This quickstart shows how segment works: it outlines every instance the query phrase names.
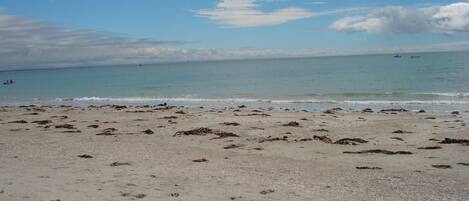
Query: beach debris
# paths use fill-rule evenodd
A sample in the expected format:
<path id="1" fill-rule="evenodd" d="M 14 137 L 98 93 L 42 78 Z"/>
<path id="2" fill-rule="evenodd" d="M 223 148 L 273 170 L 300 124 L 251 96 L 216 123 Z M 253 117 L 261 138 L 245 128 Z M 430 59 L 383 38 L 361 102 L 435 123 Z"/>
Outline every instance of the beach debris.
<path id="1" fill-rule="evenodd" d="M 134 195 L 134 197 L 138 199 L 142 199 L 142 198 L 146 197 L 146 194 L 139 193 L 139 194 Z"/>
<path id="2" fill-rule="evenodd" d="M 457 163 L 458 165 L 469 166 L 469 163 Z"/>
<path id="3" fill-rule="evenodd" d="M 263 111 L 259 110 L 255 109 L 256 110 L 251 110 L 251 112 L 257 113 L 255 112 L 259 113 Z"/>
<path id="4" fill-rule="evenodd" d="M 435 120 L 437 118 L 435 117 L 429 116 L 431 117 L 427 117 L 424 119 L 431 120 Z"/>
<path id="5" fill-rule="evenodd" d="M 213 130 L 209 128 L 202 127 L 200 128 L 194 129 L 186 131 L 179 131 L 174 134 L 174 136 L 187 135 L 185 136 L 191 135 L 204 136 L 213 132 Z"/>
<path id="6" fill-rule="evenodd" d="M 244 105 L 241 105 L 237 107 L 241 109 L 242 108 L 246 108 L 248 106 Z"/>
<path id="7" fill-rule="evenodd" d="M 408 155 L 412 154 L 412 152 L 406 151 L 395 151 L 397 152 L 385 150 L 379 149 L 373 149 L 371 150 L 367 150 L 352 152 L 354 151 L 346 151 L 342 153 L 347 154 L 378 154 L 395 155 Z"/>
<path id="8" fill-rule="evenodd" d="M 166 107 L 167 105 L 167 103 L 165 102 L 160 104 L 156 105 L 159 107 Z"/>
<path id="9" fill-rule="evenodd" d="M 217 136 L 219 136 L 211 139 L 220 139 L 230 137 L 239 137 L 239 135 L 237 135 L 231 132 L 227 132 L 218 130 L 214 130 L 209 128 L 203 127 L 199 128 L 186 131 L 180 131 L 176 132 L 173 136 L 179 136 L 183 135 L 187 136 L 189 135 L 204 136 L 208 134 L 213 134 Z"/>
<path id="10" fill-rule="evenodd" d="M 166 116 L 164 117 L 160 118 L 162 119 L 178 119 L 178 117 L 176 116 Z"/>
<path id="11" fill-rule="evenodd" d="M 288 136 L 283 136 L 282 138 L 278 137 L 267 136 L 269 137 L 265 138 L 262 138 L 258 140 L 258 143 L 270 142 L 277 141 L 286 141 L 288 140 Z"/>
<path id="12" fill-rule="evenodd" d="M 26 113 L 22 115 L 39 115 L 39 113 L 35 112 L 31 113 Z"/>
<path id="13" fill-rule="evenodd" d="M 251 129 L 256 130 L 265 130 L 265 128 L 257 127 L 250 127 Z"/>
<path id="14" fill-rule="evenodd" d="M 454 111 L 450 113 L 453 115 L 459 115 L 461 113 L 458 111 Z"/>
<path id="15" fill-rule="evenodd" d="M 169 196 L 172 197 L 178 197 L 181 195 L 178 193 L 170 193 Z"/>
<path id="16" fill-rule="evenodd" d="M 337 112 L 335 110 L 329 109 L 322 112 L 325 114 L 334 114 Z"/>
<path id="17" fill-rule="evenodd" d="M 131 164 L 128 162 L 121 162 L 117 161 L 110 164 L 111 167 L 123 166 L 127 166 Z"/>
<path id="18" fill-rule="evenodd" d="M 81 133 L 81 130 L 65 130 L 67 131 L 63 131 L 63 133 Z"/>
<path id="19" fill-rule="evenodd" d="M 298 122 L 295 121 L 291 121 L 291 122 L 284 124 L 281 126 L 295 127 L 299 127 L 300 126 Z"/>
<path id="20" fill-rule="evenodd" d="M 81 154 L 83 155 L 78 155 L 78 157 L 83 158 L 93 158 L 93 156 L 86 154 Z"/>
<path id="21" fill-rule="evenodd" d="M 219 124 L 222 124 L 220 125 L 233 126 L 239 126 L 240 124 L 236 122 L 224 122 Z"/>
<path id="22" fill-rule="evenodd" d="M 398 137 L 391 137 L 391 139 L 402 141 L 404 141 L 402 138 Z"/>
<path id="23" fill-rule="evenodd" d="M 465 139 L 457 139 L 445 138 L 444 140 L 439 143 L 442 144 L 469 144 L 469 140 Z"/>
<path id="24" fill-rule="evenodd" d="M 302 142 L 311 141 L 314 139 L 310 138 L 303 138 L 298 141 Z"/>
<path id="25" fill-rule="evenodd" d="M 125 109 L 128 107 L 124 105 L 112 105 L 111 108 L 113 108 L 117 110 Z"/>
<path id="26" fill-rule="evenodd" d="M 159 107 L 152 109 L 156 111 L 161 111 L 170 110 L 174 108 L 176 108 L 176 106 L 166 106 L 162 107 Z"/>
<path id="27" fill-rule="evenodd" d="M 231 200 L 241 199 L 243 197 L 241 196 L 231 196 L 230 199 Z"/>
<path id="28" fill-rule="evenodd" d="M 432 165 L 432 167 L 440 169 L 448 169 L 453 168 L 449 165 Z"/>
<path id="29" fill-rule="evenodd" d="M 227 149 L 231 149 L 243 147 L 246 145 L 240 144 L 231 144 L 222 148 Z"/>
<path id="30" fill-rule="evenodd" d="M 313 138 L 315 140 L 319 140 L 323 142 L 328 144 L 332 144 L 333 142 L 329 137 L 325 136 L 320 136 L 314 135 Z"/>
<path id="31" fill-rule="evenodd" d="M 147 129 L 147 130 L 142 131 L 143 133 L 149 135 L 154 134 L 154 133 L 151 129 Z"/>
<path id="32" fill-rule="evenodd" d="M 361 111 L 364 113 L 373 113 L 373 110 L 370 108 L 366 108 Z"/>
<path id="33" fill-rule="evenodd" d="M 368 141 L 360 138 L 345 138 L 338 140 L 332 144 L 348 145 L 357 145 L 357 143 L 368 143 Z"/>
<path id="34" fill-rule="evenodd" d="M 379 111 L 381 112 L 408 112 L 408 110 L 403 108 L 398 108 L 400 109 L 383 109 Z"/>
<path id="35" fill-rule="evenodd" d="M 329 132 L 329 130 L 325 129 L 317 129 L 313 130 L 313 132 Z"/>
<path id="36" fill-rule="evenodd" d="M 356 168 L 356 169 L 363 170 L 380 170 L 383 168 L 377 167 L 373 167 L 363 166 L 359 166 L 357 167 Z"/>
<path id="37" fill-rule="evenodd" d="M 37 120 L 39 121 L 34 121 L 31 123 L 35 123 L 40 125 L 44 125 L 52 123 L 52 121 L 50 120 Z"/>
<path id="38" fill-rule="evenodd" d="M 219 131 L 215 131 L 211 134 L 213 134 L 219 137 L 212 138 L 209 140 L 217 139 L 221 139 L 231 137 L 238 137 L 240 136 L 231 132 Z"/>
<path id="39" fill-rule="evenodd" d="M 155 111 L 150 110 L 135 110 L 133 111 L 125 111 L 128 113 L 151 113 Z"/>
<path id="40" fill-rule="evenodd" d="M 270 114 L 260 113 L 249 113 L 251 114 L 243 115 L 239 115 L 242 116 L 264 116 L 262 117 L 272 116 Z"/>
<path id="41" fill-rule="evenodd" d="M 208 160 L 204 158 L 200 158 L 202 159 L 196 159 L 192 161 L 195 162 L 200 163 L 203 162 L 208 162 Z"/>
<path id="42" fill-rule="evenodd" d="M 410 131 L 396 130 L 397 131 L 393 131 L 392 133 L 397 134 L 407 134 L 414 133 Z"/>
<path id="43" fill-rule="evenodd" d="M 86 127 L 90 128 L 98 128 L 100 126 L 98 125 L 90 125 Z"/>
<path id="44" fill-rule="evenodd" d="M 426 113 L 426 111 L 422 109 L 417 112 L 418 113 Z"/>
<path id="45" fill-rule="evenodd" d="M 32 108 L 33 111 L 38 112 L 45 112 L 46 110 L 42 108 L 39 108 L 36 107 Z"/>
<path id="46" fill-rule="evenodd" d="M 429 150 L 442 149 L 442 147 L 438 146 L 428 146 L 426 147 L 418 147 L 417 149 Z"/>
<path id="47" fill-rule="evenodd" d="M 7 122 L 9 123 L 13 123 L 24 124 L 29 123 L 27 121 L 23 120 L 18 120 L 14 121 Z"/>
<path id="48" fill-rule="evenodd" d="M 178 110 L 180 111 L 176 111 L 175 114 L 185 114 L 187 113 L 182 110 Z"/>
<path id="49" fill-rule="evenodd" d="M 260 191 L 260 194 L 264 195 L 268 194 L 273 193 L 276 191 L 272 189 L 268 189 Z"/>
<path id="50" fill-rule="evenodd" d="M 106 136 L 115 135 L 113 132 L 117 131 L 119 129 L 113 128 L 108 128 L 104 129 L 101 133 L 95 134 L 98 135 L 102 135 Z"/>
<path id="51" fill-rule="evenodd" d="M 63 124 L 61 125 L 55 125 L 55 128 L 72 129 L 76 129 L 73 125 L 69 124 Z"/>
<path id="52" fill-rule="evenodd" d="M 52 118 L 57 118 L 62 119 L 66 119 L 69 117 L 65 115 L 60 116 L 56 115 L 53 116 L 49 117 Z"/>
<path id="53" fill-rule="evenodd" d="M 148 195 L 146 195 L 142 193 L 137 194 L 133 195 L 130 193 L 121 193 L 122 198 L 123 197 L 127 197 L 131 196 L 138 199 L 141 199 L 147 196 Z"/>

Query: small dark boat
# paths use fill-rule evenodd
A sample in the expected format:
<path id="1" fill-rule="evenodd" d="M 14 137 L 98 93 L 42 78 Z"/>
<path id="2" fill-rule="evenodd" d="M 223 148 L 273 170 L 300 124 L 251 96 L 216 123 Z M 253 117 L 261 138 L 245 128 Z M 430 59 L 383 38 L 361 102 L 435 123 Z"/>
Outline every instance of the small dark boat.
<path id="1" fill-rule="evenodd" d="M 416 58 L 420 58 L 420 56 L 410 56 L 410 58 L 415 59 Z"/>
<path id="2" fill-rule="evenodd" d="M 14 84 L 14 81 L 12 80 L 7 80 L 2 83 L 5 85 L 10 85 Z"/>
<path id="3" fill-rule="evenodd" d="M 401 58 L 402 56 L 398 54 L 393 56 L 395 57 L 393 58 Z"/>

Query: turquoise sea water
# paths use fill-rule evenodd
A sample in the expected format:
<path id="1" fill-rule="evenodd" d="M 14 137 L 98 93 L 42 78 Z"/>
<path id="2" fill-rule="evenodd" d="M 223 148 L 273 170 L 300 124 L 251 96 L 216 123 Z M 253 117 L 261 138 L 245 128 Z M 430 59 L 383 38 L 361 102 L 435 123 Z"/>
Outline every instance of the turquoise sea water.
<path id="1" fill-rule="evenodd" d="M 244 104 L 262 107 L 288 107 L 319 110 L 329 107 L 341 107 L 355 109 L 370 107 L 374 108 L 403 107 L 411 109 L 424 109 L 437 112 L 445 112 L 454 110 L 469 111 L 469 52 L 447 52 L 439 53 L 402 54 L 402 58 L 395 58 L 391 55 L 346 56 L 330 57 L 233 61 L 201 62 L 188 63 L 133 65 L 38 70 L 12 71 L 0 72 L 0 80 L 14 79 L 16 84 L 0 86 L 0 105 L 43 104 L 76 104 L 80 105 L 119 104 L 154 104 L 165 102 L 179 105 L 198 106 L 227 106 Z M 421 58 L 409 58 L 416 54 Z"/>

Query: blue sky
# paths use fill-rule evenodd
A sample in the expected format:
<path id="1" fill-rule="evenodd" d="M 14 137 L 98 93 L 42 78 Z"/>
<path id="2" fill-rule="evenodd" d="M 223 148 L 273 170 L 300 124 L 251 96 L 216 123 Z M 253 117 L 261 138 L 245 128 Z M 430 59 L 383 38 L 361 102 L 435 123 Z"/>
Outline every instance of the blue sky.
<path id="1" fill-rule="evenodd" d="M 38 64 L 45 66 L 60 66 L 122 63 L 121 55 L 127 55 L 126 59 L 135 62 L 145 62 L 222 59 L 226 58 L 294 56 L 314 56 L 320 52 L 324 54 L 352 54 L 358 49 L 357 53 L 365 52 L 406 51 L 421 51 L 427 48 L 447 50 L 452 48 L 463 49 L 468 46 L 469 34 L 469 1 L 417 1 L 391 0 L 382 1 L 358 0 L 220 0 L 116 0 L 5 0 L 0 2 L 0 16 L 9 16 L 8 20 L 0 21 L 0 27 L 15 27 L 20 24 L 27 24 L 20 29 L 8 29 L 8 36 L 24 35 L 24 38 L 9 39 L 9 46 L 0 52 L 0 57 L 10 58 L 8 62 L 0 62 L 0 68 L 7 68 L 13 66 L 26 67 Z M 98 46 L 89 41 L 113 41 L 113 48 L 126 46 L 121 51 L 93 58 L 89 55 L 82 55 L 82 52 L 101 51 L 107 47 L 99 43 L 101 50 L 92 49 Z M 53 35 L 59 35 L 57 41 L 63 40 L 61 47 L 55 47 Z M 137 55 L 126 54 L 130 48 L 143 50 Z M 74 44 L 84 48 L 88 43 L 89 47 L 79 52 L 73 52 Z M 71 30 L 73 36 L 67 35 L 63 30 Z M 30 61 L 24 61 L 24 55 L 30 55 Z M 59 53 L 70 51 L 67 55 L 61 57 Z M 280 55 L 282 50 L 291 52 L 285 55 Z M 42 27 L 39 31 L 30 27 Z M 17 59 L 12 58 L 12 54 L 17 54 Z M 0 28 L 0 34 L 5 32 Z M 219 55 L 213 58 L 209 55 Z"/>

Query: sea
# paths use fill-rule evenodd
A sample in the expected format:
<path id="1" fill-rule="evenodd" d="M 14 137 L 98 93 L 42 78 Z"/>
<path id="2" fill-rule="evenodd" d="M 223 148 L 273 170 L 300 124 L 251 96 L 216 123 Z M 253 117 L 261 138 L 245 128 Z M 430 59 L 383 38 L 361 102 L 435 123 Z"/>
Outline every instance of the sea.
<path id="1" fill-rule="evenodd" d="M 14 84 L 0 86 L 0 105 L 7 106 L 30 105 L 70 105 L 81 106 L 114 104 L 127 105 L 154 105 L 162 103 L 191 107 L 208 107 L 217 108 L 244 105 L 252 107 L 302 109 L 312 111 L 320 111 L 328 108 L 339 107 L 347 110 L 401 108 L 416 111 L 421 109 L 435 113 L 448 113 L 454 110 L 469 114 L 469 52 L 440 52 L 436 53 L 424 53 L 402 54 L 398 57 L 392 54 L 274 59 L 166 63 L 137 65 L 92 66 L 54 69 L 28 70 L 0 71 L 0 80 L 15 80 Z"/>

